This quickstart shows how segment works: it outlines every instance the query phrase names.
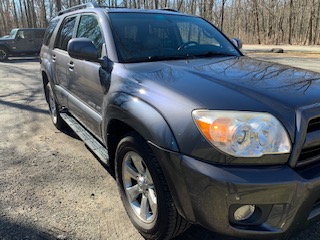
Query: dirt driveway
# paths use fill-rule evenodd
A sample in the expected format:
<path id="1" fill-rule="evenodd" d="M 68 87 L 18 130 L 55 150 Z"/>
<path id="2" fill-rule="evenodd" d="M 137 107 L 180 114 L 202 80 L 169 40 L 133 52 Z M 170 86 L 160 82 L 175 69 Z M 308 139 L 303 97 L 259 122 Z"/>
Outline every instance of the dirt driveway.
<path id="1" fill-rule="evenodd" d="M 81 240 L 98 239 L 120 239 L 141 240 L 142 238 L 132 226 L 128 219 L 120 201 L 115 180 L 109 173 L 97 160 L 79 139 L 70 131 L 63 133 L 56 130 L 52 124 L 49 116 L 43 94 L 38 60 L 33 58 L 10 60 L 4 63 L 0 63 L 0 192 L 0 239 L 30 239 L 34 240 L 59 239 L 77 239 Z M 196 239 L 232 240 L 194 226 L 185 234 L 175 240 Z M 306 230 L 293 240 L 318 240 L 320 235 L 320 225 L 318 224 Z M 305 58 L 310 60 L 310 65 L 316 65 L 320 69 L 319 59 Z M 256 54 L 250 53 L 256 57 L 264 59 L 269 56 Z M 271 60 L 276 60 L 272 54 Z M 303 63 L 306 59 L 300 59 Z"/>

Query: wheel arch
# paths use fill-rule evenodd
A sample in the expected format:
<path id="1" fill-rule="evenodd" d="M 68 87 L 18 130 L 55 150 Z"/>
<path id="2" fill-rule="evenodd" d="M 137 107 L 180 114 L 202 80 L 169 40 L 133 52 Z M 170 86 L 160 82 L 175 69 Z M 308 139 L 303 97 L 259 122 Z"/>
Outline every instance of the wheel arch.
<path id="1" fill-rule="evenodd" d="M 42 70 L 41 72 L 42 76 L 43 85 L 43 89 L 45 96 L 46 101 L 48 104 L 48 95 L 46 89 L 47 84 L 49 83 L 49 79 L 48 76 L 45 71 Z"/>
<path id="2" fill-rule="evenodd" d="M 168 150 L 178 152 L 179 148 L 173 133 L 169 125 L 163 116 L 153 107 L 147 103 L 133 96 L 123 93 L 119 93 L 110 101 L 103 115 L 104 120 L 102 126 L 104 130 L 103 136 L 108 148 L 111 163 L 114 162 L 115 152 L 118 143 L 125 134 L 129 132 L 136 132 L 147 141 Z"/>
<path id="3" fill-rule="evenodd" d="M 13 53 L 12 52 L 10 48 L 5 44 L 0 44 L 0 48 L 2 48 L 8 51 L 9 54 Z"/>
<path id="4" fill-rule="evenodd" d="M 48 103 L 48 98 L 47 94 L 46 89 L 47 84 L 50 83 L 53 90 L 54 90 L 54 85 L 53 74 L 52 63 L 46 58 L 42 58 L 40 55 L 41 61 L 41 72 L 43 84 L 43 87 L 45 95 L 46 100 Z M 55 96 L 55 91 L 54 94 Z"/>

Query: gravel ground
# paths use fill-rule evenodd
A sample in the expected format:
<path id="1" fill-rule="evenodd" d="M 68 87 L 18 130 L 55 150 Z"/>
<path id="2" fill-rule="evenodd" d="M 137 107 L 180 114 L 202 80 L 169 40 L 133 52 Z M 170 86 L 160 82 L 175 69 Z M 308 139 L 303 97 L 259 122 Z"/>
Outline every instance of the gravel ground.
<path id="1" fill-rule="evenodd" d="M 320 72 L 320 46 L 304 46 L 282 45 L 244 45 L 242 50 L 246 55 L 267 61 L 274 61 L 279 63 L 298 67 L 314 71 Z M 280 48 L 284 50 L 284 53 L 272 53 L 270 50 L 274 48 Z"/>
<path id="2" fill-rule="evenodd" d="M 132 226 L 121 204 L 114 178 L 97 160 L 79 139 L 70 130 L 63 133 L 56 130 L 51 122 L 44 98 L 39 70 L 38 59 L 32 58 L 14 59 L 0 64 L 0 170 L 0 239 L 33 239 L 39 240 L 64 239 L 80 240 L 99 239 L 122 239 L 141 240 L 142 238 Z M 189 231 L 175 240 L 201 239 L 230 240 L 235 238 L 227 238 L 205 230 L 200 227 L 192 227 Z M 317 223 L 292 240 L 319 240 L 320 227 Z M 274 55 L 270 56 L 250 51 L 249 55 L 263 59 L 277 60 Z M 320 64 L 316 58 L 305 58 L 310 60 L 310 65 L 316 65 L 319 71 Z M 303 58 L 295 59 L 294 63 L 298 66 L 306 60 Z"/>

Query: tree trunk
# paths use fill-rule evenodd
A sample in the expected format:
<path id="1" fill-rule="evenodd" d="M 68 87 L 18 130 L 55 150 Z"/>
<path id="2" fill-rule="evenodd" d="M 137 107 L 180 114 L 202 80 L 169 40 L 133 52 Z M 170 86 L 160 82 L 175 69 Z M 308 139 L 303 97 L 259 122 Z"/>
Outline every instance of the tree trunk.
<path id="1" fill-rule="evenodd" d="M 62 10 L 61 0 L 56 0 L 56 8 L 57 12 L 58 12 Z"/>
<path id="2" fill-rule="evenodd" d="M 31 2 L 30 6 L 29 7 L 31 13 L 32 19 L 32 26 L 35 28 L 37 28 L 37 18 L 35 10 L 35 7 L 34 0 L 30 0 L 32 1 L 29 1 L 29 3 Z"/>
<path id="3" fill-rule="evenodd" d="M 8 35 L 8 30 L 6 18 L 4 12 L 4 7 L 2 1 L 0 1 L 0 6 L 1 18 L 3 25 L 3 29 L 6 35 L 7 33 Z"/>
<path id="4" fill-rule="evenodd" d="M 19 0 L 20 15 L 21 19 L 21 26 L 24 27 L 25 27 L 25 21 L 26 23 L 25 18 L 23 12 L 23 6 L 21 0 Z"/>
<path id="5" fill-rule="evenodd" d="M 224 10 L 225 11 L 224 7 L 225 7 L 226 0 L 222 0 L 221 13 L 220 29 L 222 31 L 223 31 L 224 21 L 224 12 L 225 14 Z"/>
<path id="6" fill-rule="evenodd" d="M 288 33 L 288 44 L 290 44 L 291 46 L 292 42 L 292 23 L 293 7 L 293 0 L 290 0 L 289 6 L 289 10 L 288 25 L 289 25 L 288 28 L 289 26 Z"/>
<path id="7" fill-rule="evenodd" d="M 14 21 L 15 27 L 19 27 L 19 23 L 16 9 L 16 5 L 14 1 L 15 0 L 12 0 L 13 9 Z"/>
<path id="8" fill-rule="evenodd" d="M 30 28 L 31 26 L 31 22 L 29 12 L 28 6 L 26 2 L 26 0 L 23 1 L 25 13 L 26 18 L 27 22 L 26 20 L 27 24 L 28 25 L 26 26 Z"/>
<path id="9" fill-rule="evenodd" d="M 254 0 L 253 2 L 254 8 L 254 12 L 256 24 L 257 38 L 258 44 L 261 44 L 260 32 L 259 21 L 258 7 L 258 3 L 257 0 Z"/>
<path id="10" fill-rule="evenodd" d="M 46 29 L 47 25 L 47 18 L 46 11 L 45 0 L 42 0 L 41 3 L 41 16 L 42 18 L 41 23 L 42 21 L 41 27 L 45 27 Z"/>

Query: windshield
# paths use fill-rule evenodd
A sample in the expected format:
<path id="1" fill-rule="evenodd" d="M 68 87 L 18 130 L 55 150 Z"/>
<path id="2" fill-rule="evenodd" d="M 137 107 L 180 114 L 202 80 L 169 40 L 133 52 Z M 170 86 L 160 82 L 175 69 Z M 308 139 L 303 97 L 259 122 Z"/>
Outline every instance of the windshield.
<path id="1" fill-rule="evenodd" d="M 209 57 L 220 55 L 240 56 L 240 54 L 230 42 L 214 27 L 203 19 L 197 17 L 177 15 L 152 13 L 110 13 L 110 16 L 114 38 L 120 62 L 138 62 L 164 60 Z"/>
<path id="2" fill-rule="evenodd" d="M 9 38 L 15 38 L 16 32 L 17 34 L 18 29 L 12 29 L 9 35 Z"/>

